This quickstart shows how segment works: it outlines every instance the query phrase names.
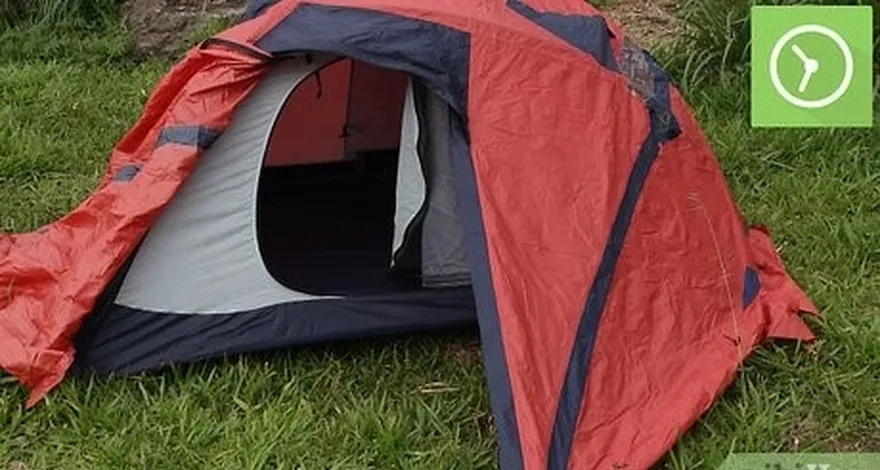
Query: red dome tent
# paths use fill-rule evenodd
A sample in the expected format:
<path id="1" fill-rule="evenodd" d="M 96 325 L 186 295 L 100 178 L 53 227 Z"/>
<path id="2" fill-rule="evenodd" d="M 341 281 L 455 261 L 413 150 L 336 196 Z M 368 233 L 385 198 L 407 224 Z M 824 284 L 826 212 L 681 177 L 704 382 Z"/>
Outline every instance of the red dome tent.
<path id="1" fill-rule="evenodd" d="M 652 57 L 625 39 L 622 31 L 581 0 L 496 0 L 421 2 L 408 0 L 255 1 L 245 21 L 194 48 L 157 86 L 139 121 L 115 148 L 101 186 L 69 215 L 33 233 L 0 236 L 0 365 L 32 390 L 31 406 L 62 381 L 70 366 L 125 373 L 208 357 L 342 338 L 428 329 L 479 320 L 502 465 L 504 469 L 646 468 L 662 456 L 728 385 L 745 356 L 768 337 L 812 338 L 797 314 L 814 308 L 785 272 L 766 232 L 744 225 L 717 163 L 689 108 Z M 290 122 L 323 119 L 343 124 L 339 131 L 319 137 L 334 150 L 317 157 L 321 145 L 302 144 L 310 152 L 265 164 L 269 147 L 290 148 L 311 133 L 285 128 L 284 103 L 297 103 L 297 93 L 315 93 L 321 103 L 348 103 L 342 112 L 326 109 Z M 385 71 L 384 79 L 328 78 L 340 59 Z M 380 124 L 367 133 L 353 119 Z M 275 210 L 287 224 L 264 221 Z M 335 91 L 350 82 L 345 100 Z M 355 100 L 358 84 L 372 84 Z"/>

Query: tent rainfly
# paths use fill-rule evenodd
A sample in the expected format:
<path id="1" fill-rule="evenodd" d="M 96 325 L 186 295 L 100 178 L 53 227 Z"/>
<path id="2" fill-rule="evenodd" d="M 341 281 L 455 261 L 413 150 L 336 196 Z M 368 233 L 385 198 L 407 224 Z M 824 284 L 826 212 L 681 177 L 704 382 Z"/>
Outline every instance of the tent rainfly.
<path id="1" fill-rule="evenodd" d="M 502 466 L 504 470 L 647 468 L 660 458 L 733 379 L 745 356 L 768 337 L 812 339 L 799 314 L 815 309 L 785 271 L 766 230 L 746 225 L 691 110 L 655 60 L 583 0 L 392 0 L 265 0 L 252 2 L 243 21 L 194 48 L 159 82 L 138 122 L 116 146 L 101 185 L 70 214 L 32 233 L 0 235 L 0 366 L 31 390 L 31 407 L 61 382 L 70 368 L 122 374 L 211 357 L 341 339 L 479 324 Z"/>

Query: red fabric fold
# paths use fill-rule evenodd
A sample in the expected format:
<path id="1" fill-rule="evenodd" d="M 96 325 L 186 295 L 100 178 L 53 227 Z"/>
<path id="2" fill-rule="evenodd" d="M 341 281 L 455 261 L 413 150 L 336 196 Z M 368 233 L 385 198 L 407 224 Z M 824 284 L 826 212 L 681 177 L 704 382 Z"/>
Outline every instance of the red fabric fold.
<path id="1" fill-rule="evenodd" d="M 751 228 L 749 239 L 750 254 L 758 271 L 761 288 L 760 295 L 760 307 L 767 323 L 766 337 L 806 341 L 814 340 L 815 336 L 800 316 L 804 314 L 818 315 L 818 310 L 803 291 L 792 279 L 786 271 L 782 261 L 773 244 L 768 230 L 762 226 Z"/>
<path id="2" fill-rule="evenodd" d="M 0 366 L 14 376 L 31 391 L 27 404 L 30 408 L 62 381 L 74 358 L 72 340 L 83 318 L 149 227 L 189 175 L 202 152 L 198 148 L 176 145 L 154 146 L 162 127 L 178 124 L 205 126 L 219 130 L 226 128 L 236 107 L 254 87 L 266 69 L 265 63 L 247 55 L 223 49 L 193 49 L 156 87 L 139 121 L 117 145 L 100 187 L 67 216 L 32 233 L 0 236 L 0 285 L 3 293 L 0 302 Z M 112 175 L 121 167 L 135 162 L 143 164 L 140 173 L 131 182 L 112 182 Z"/>

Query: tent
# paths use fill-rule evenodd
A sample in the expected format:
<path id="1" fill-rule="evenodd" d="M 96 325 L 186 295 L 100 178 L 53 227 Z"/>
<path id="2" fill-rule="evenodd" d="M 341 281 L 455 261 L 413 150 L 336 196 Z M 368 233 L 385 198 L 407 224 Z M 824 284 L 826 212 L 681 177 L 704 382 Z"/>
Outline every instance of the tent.
<path id="1" fill-rule="evenodd" d="M 728 385 L 748 353 L 769 337 L 812 339 L 799 314 L 815 309 L 785 271 L 765 229 L 746 225 L 694 116 L 658 62 L 582 0 L 496 0 L 417 2 L 410 0 L 264 0 L 251 3 L 245 20 L 195 47 L 157 85 L 136 125 L 117 143 L 99 188 L 69 214 L 33 233 L 0 235 L 0 365 L 31 390 L 31 407 L 62 381 L 71 367 L 119 374 L 210 357 L 330 340 L 434 329 L 478 321 L 502 469 L 646 468 L 662 456 Z"/>

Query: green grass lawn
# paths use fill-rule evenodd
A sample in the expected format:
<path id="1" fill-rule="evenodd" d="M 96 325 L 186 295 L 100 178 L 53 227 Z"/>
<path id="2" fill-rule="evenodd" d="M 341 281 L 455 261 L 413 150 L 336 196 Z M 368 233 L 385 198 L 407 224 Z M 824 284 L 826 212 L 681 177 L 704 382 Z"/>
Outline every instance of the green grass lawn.
<path id="1" fill-rule="evenodd" d="M 0 377 L 0 470 L 71 469 L 318 469 L 405 469 L 491 468 L 496 465 L 494 435 L 475 332 L 455 333 L 346 343 L 216 361 L 127 378 L 77 377 L 69 380 L 40 407 L 24 412 L 25 393 L 9 378 Z M 664 460 L 665 469 L 712 468 L 731 451 L 880 451 L 880 127 L 870 131 L 792 130 L 752 130 L 748 124 L 747 83 L 744 72 L 700 76 L 679 57 L 670 56 L 673 73 L 684 85 L 749 220 L 770 226 L 791 273 L 820 307 L 826 319 L 813 324 L 821 339 L 813 345 L 775 344 L 763 348 L 751 358 L 727 393 Z M 31 28 L 0 32 L 0 231 L 29 231 L 60 216 L 84 198 L 96 182 L 112 146 L 133 123 L 153 85 L 169 65 L 163 60 L 134 61 L 128 57 L 124 33 L 112 28 L 97 39 L 94 34 L 62 33 L 44 47 L 38 30 Z"/>

